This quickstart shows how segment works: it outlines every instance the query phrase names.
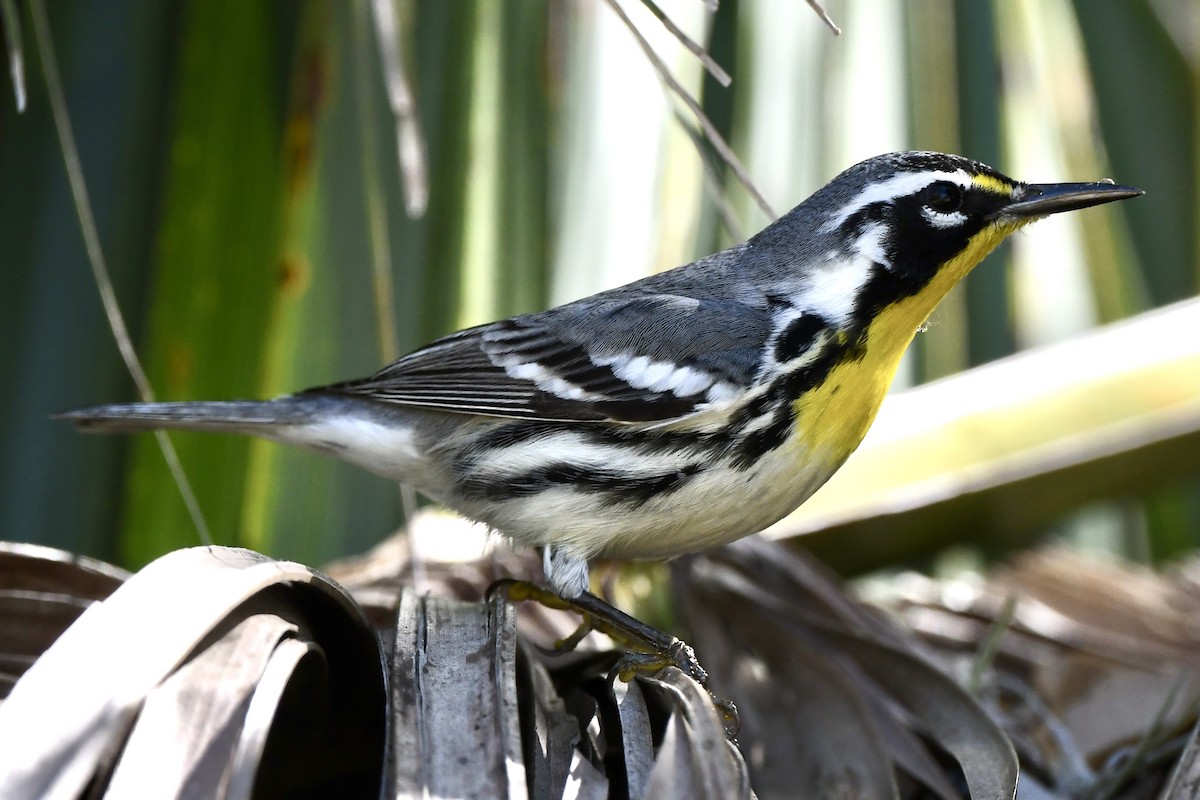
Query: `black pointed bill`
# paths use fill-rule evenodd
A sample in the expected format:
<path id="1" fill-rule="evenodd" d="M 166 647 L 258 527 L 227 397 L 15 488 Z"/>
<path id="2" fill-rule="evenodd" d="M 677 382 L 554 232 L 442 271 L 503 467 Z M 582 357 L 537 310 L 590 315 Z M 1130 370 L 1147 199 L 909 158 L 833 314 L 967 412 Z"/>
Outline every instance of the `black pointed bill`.
<path id="1" fill-rule="evenodd" d="M 1030 184 L 1024 186 L 1020 198 L 996 212 L 996 217 L 1019 218 L 1039 217 L 1060 212 L 1075 210 L 1143 195 L 1143 189 L 1106 182 L 1086 183 Z"/>

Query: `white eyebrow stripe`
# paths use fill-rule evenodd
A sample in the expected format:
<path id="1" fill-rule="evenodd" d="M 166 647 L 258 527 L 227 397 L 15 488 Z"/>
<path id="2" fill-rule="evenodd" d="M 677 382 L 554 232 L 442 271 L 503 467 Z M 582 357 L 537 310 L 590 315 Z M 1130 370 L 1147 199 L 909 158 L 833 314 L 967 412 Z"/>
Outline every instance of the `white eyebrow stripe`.
<path id="1" fill-rule="evenodd" d="M 839 229 L 845 221 L 863 208 L 873 204 L 890 201 L 896 198 L 912 194 L 936 181 L 943 180 L 957 184 L 965 190 L 972 186 L 972 178 L 964 169 L 951 172 L 939 171 L 907 172 L 896 175 L 886 181 L 869 185 L 856 197 L 843 207 L 822 226 L 823 231 L 830 232 Z"/>

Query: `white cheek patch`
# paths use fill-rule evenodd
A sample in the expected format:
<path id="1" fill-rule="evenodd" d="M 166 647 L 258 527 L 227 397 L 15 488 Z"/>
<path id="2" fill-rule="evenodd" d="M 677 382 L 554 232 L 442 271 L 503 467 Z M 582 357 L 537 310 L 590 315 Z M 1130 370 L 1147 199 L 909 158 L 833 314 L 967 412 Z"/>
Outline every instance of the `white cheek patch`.
<path id="1" fill-rule="evenodd" d="M 950 213 L 945 213 L 937 212 L 926 206 L 921 209 L 922 217 L 933 226 L 940 229 L 947 229 L 959 226 L 963 224 L 968 220 L 964 213 L 958 211 Z"/>
<path id="2" fill-rule="evenodd" d="M 861 256 L 847 260 L 839 260 L 820 265 L 809 274 L 805 287 L 791 298 L 793 305 L 802 313 L 808 312 L 818 315 L 836 327 L 847 322 L 853 311 L 860 290 L 868 281 L 875 263 L 887 264 L 886 257 L 880 262 L 871 257 Z M 796 316 L 780 318 L 781 325 L 776 332 L 777 336 Z M 881 243 L 873 245 L 881 250 Z"/>
<path id="3" fill-rule="evenodd" d="M 884 249 L 884 243 L 888 228 L 881 223 L 872 223 L 865 227 L 852 246 L 859 255 L 873 262 L 890 268 L 891 264 Z"/>

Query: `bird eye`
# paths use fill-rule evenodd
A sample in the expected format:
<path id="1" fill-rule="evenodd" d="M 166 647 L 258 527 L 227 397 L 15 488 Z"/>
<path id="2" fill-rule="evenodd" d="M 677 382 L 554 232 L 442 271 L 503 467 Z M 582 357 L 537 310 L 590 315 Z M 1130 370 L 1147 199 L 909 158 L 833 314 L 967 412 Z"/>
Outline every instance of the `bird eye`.
<path id="1" fill-rule="evenodd" d="M 925 188 L 922 192 L 922 203 L 933 211 L 945 214 L 953 213 L 961 208 L 963 197 L 962 189 L 956 184 L 946 181 L 938 181 Z"/>

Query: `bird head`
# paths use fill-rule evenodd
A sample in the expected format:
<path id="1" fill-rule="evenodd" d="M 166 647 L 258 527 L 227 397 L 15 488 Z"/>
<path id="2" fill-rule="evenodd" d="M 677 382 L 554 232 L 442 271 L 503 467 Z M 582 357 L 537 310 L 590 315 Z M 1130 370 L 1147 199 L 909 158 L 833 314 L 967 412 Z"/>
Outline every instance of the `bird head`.
<path id="1" fill-rule="evenodd" d="M 807 433 L 806 445 L 814 452 L 824 452 L 830 464 L 839 464 L 861 441 L 913 336 L 942 298 L 1009 234 L 1047 215 L 1142 195 L 1141 190 L 1106 182 L 1033 184 L 1013 180 L 992 168 L 963 157 L 927 152 L 906 152 L 875 157 L 850 168 L 749 243 L 750 247 L 781 254 L 788 238 L 802 246 L 777 271 L 771 297 L 785 293 L 793 310 L 775 339 L 783 344 L 802 337 L 789 335 L 792 331 L 822 331 L 828 343 L 820 371 L 806 360 L 816 333 L 803 340 L 809 349 L 797 348 L 795 362 L 812 374 L 807 391 L 795 392 L 796 410 Z"/>
<path id="2" fill-rule="evenodd" d="M 930 152 L 903 152 L 874 157 L 845 170 L 798 207 L 758 235 L 751 244 L 776 248 L 791 239 L 793 249 L 798 234 L 807 240 L 803 257 L 804 289 L 795 297 L 798 306 L 839 326 L 866 327 L 884 310 L 901 303 L 909 311 L 901 316 L 916 328 L 944 295 L 1008 235 L 1035 220 L 1057 213 L 1142 195 L 1142 190 L 1109 182 L 1037 184 L 1019 182 L 982 163 L 959 156 Z"/>

